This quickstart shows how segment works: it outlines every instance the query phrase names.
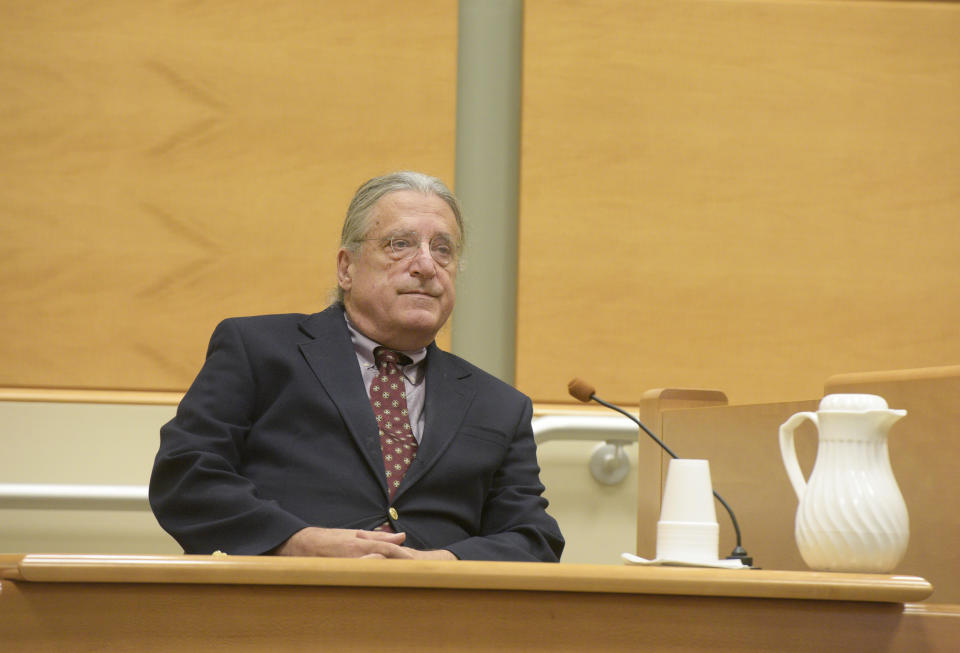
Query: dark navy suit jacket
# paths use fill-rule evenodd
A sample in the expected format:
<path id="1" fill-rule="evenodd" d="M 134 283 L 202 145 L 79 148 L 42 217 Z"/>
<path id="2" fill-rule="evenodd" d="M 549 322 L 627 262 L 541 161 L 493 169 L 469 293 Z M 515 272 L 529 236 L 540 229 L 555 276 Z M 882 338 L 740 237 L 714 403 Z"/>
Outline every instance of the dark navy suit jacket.
<path id="1" fill-rule="evenodd" d="M 406 545 L 420 549 L 446 548 L 462 559 L 558 561 L 564 544 L 556 521 L 546 513 L 531 424 L 532 406 L 528 397 L 462 359 L 429 345 L 426 360 L 425 426 L 420 448 L 393 501 L 389 501 L 377 428 L 340 304 L 313 315 L 292 314 L 225 319 L 212 335 L 205 364 L 179 406 L 176 417 L 161 429 L 161 442 L 150 483 L 150 503 L 160 524 L 190 553 L 263 554 L 306 526 L 371 529 L 389 519 L 395 531 L 407 533 Z"/>

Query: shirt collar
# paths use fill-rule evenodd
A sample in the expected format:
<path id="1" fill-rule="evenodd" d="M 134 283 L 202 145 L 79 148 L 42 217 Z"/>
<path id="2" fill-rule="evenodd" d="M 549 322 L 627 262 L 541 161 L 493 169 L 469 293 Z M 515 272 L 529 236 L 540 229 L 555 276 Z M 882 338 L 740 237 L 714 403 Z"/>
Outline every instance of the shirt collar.
<path id="1" fill-rule="evenodd" d="M 353 324 L 344 310 L 344 315 L 354 349 L 357 356 L 365 367 L 375 367 L 374 350 L 381 345 L 360 332 Z M 414 384 L 419 383 L 422 372 L 421 362 L 425 359 L 427 351 L 425 347 L 417 350 L 400 352 L 412 359 L 412 363 L 401 367 L 401 371 L 408 380 Z"/>

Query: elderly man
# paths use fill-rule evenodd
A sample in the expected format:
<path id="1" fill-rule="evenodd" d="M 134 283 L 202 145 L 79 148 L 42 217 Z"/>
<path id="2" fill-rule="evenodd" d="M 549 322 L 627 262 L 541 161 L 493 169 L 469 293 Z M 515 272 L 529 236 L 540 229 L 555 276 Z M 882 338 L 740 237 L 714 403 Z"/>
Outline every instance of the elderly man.
<path id="1" fill-rule="evenodd" d="M 459 202 L 440 180 L 418 173 L 400 172 L 369 180 L 358 190 L 348 210 L 336 263 L 340 300 L 320 313 L 225 319 L 213 333 L 204 365 L 179 407 L 176 417 L 164 426 L 150 484 L 150 502 L 159 522 L 190 553 L 274 554 L 312 556 L 558 561 L 564 544 L 556 522 L 546 513 L 532 433 L 530 399 L 462 359 L 438 349 L 433 340 L 454 307 L 456 274 L 464 235 Z"/>

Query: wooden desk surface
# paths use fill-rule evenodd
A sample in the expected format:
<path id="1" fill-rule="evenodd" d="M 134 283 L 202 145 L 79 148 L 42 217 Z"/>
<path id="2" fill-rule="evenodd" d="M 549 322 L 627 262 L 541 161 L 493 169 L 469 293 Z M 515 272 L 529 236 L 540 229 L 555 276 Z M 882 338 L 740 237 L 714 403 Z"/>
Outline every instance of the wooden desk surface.
<path id="1" fill-rule="evenodd" d="M 389 641 L 394 651 L 683 650 L 791 651 L 836 650 L 935 651 L 960 640 L 960 607 L 914 604 L 933 592 L 928 582 L 918 577 L 803 572 L 520 563 L 318 559 L 265 557 L 0 555 L 0 637 L 6 651 L 185 650 L 374 650 Z"/>
<path id="2" fill-rule="evenodd" d="M 229 556 L 151 556 L 45 555 L 10 556 L 0 559 L 1 576 L 14 580 L 41 582 L 156 583 L 397 587 L 435 589 L 509 590 L 681 595 L 886 602 L 901 603 L 924 600 L 934 591 L 928 582 L 920 577 L 812 572 L 570 564 L 423 561 Z"/>

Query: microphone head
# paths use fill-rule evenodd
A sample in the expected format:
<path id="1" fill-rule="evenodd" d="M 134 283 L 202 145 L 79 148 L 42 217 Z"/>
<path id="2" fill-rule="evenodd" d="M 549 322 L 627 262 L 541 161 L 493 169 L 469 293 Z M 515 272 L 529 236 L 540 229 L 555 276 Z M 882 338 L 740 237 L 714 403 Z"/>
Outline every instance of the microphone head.
<path id="1" fill-rule="evenodd" d="M 568 391 L 570 395 L 582 402 L 589 403 L 595 392 L 595 388 L 588 383 L 578 378 L 573 378 L 568 384 Z"/>

